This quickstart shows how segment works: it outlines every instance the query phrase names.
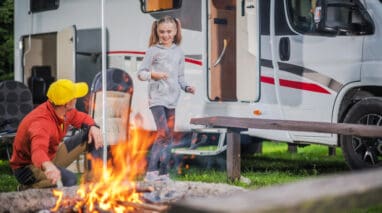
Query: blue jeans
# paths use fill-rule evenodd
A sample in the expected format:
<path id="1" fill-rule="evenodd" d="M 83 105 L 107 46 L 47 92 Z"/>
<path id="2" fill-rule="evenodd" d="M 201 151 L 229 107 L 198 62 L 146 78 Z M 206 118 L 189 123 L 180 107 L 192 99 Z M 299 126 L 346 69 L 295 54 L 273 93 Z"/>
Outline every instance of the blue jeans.
<path id="1" fill-rule="evenodd" d="M 171 146 L 173 138 L 174 127 L 175 121 L 175 109 L 170 109 L 163 106 L 155 106 L 150 108 L 154 118 L 156 124 L 157 130 L 157 135 L 153 145 L 150 152 L 150 158 L 148 167 L 148 171 L 159 171 L 159 175 L 167 174 L 171 155 Z"/>

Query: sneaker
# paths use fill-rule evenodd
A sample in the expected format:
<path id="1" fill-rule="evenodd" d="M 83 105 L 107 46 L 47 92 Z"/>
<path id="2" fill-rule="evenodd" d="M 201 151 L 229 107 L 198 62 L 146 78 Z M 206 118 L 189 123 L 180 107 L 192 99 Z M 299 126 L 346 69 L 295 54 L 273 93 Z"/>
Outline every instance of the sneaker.
<path id="1" fill-rule="evenodd" d="M 159 175 L 157 181 L 160 181 L 167 182 L 171 181 L 169 174 L 162 174 L 164 175 Z"/>
<path id="2" fill-rule="evenodd" d="M 158 174 L 158 171 L 150 171 L 152 172 L 147 172 L 145 177 L 144 180 L 144 181 L 149 182 L 161 181 L 162 182 L 167 182 L 171 181 L 170 176 L 169 178 L 169 174 L 165 174 L 161 175 Z"/>
<path id="3" fill-rule="evenodd" d="M 144 181 L 148 182 L 151 181 L 156 181 L 158 179 L 159 175 L 158 176 L 159 172 L 157 171 L 149 171 L 151 172 L 147 172 L 144 178 Z"/>

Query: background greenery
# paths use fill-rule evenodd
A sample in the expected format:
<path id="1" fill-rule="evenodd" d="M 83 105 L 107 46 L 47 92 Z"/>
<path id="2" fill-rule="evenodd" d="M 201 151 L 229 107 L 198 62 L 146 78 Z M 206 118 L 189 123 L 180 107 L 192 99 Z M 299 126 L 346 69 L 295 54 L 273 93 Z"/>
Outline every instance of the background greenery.
<path id="1" fill-rule="evenodd" d="M 0 0 L 0 81 L 2 80 L 13 79 L 14 74 L 13 69 L 14 55 L 13 51 L 14 45 L 13 22 L 14 0 Z"/>

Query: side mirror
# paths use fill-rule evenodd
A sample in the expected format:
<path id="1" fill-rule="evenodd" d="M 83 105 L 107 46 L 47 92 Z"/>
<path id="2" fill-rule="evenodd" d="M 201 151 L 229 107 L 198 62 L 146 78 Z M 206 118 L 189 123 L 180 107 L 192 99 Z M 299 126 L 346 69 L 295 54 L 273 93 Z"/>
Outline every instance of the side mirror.
<path id="1" fill-rule="evenodd" d="M 314 10 L 314 20 L 316 27 L 316 31 L 324 34 L 331 35 L 336 35 L 338 31 L 336 28 L 328 26 L 326 22 L 327 22 L 327 11 L 328 5 L 326 0 L 319 0 L 316 2 L 316 6 Z"/>

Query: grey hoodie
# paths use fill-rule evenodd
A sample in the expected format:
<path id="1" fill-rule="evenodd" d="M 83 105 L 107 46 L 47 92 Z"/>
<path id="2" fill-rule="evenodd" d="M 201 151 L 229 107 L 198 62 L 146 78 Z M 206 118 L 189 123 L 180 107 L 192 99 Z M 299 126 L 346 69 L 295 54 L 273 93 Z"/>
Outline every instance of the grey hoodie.
<path id="1" fill-rule="evenodd" d="M 168 48 L 158 44 L 149 48 L 146 52 L 145 58 L 143 60 L 137 74 L 139 79 L 143 81 L 149 81 L 148 89 L 149 103 L 150 107 L 159 105 L 164 106 L 168 108 L 175 108 L 180 96 L 181 89 L 184 90 L 187 86 L 184 76 L 184 60 L 185 60 L 183 52 L 180 47 L 174 44 Z M 168 78 L 165 80 L 157 80 L 151 79 L 151 70 L 169 73 L 168 74 Z"/>

